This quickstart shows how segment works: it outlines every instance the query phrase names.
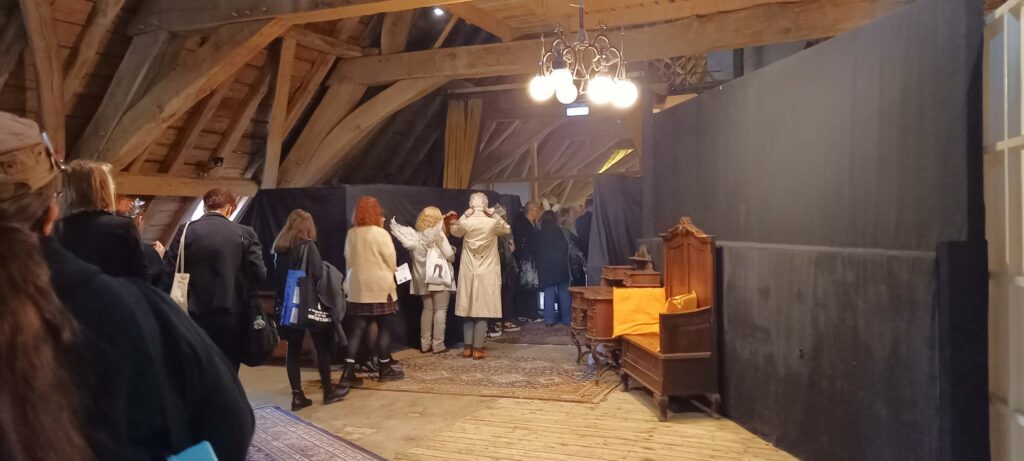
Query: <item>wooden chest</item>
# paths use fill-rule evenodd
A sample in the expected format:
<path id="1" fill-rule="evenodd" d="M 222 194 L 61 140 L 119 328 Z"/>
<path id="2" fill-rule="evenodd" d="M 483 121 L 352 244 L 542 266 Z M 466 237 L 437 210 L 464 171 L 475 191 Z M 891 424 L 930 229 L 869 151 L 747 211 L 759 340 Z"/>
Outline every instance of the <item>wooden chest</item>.
<path id="1" fill-rule="evenodd" d="M 601 340 L 609 340 L 613 339 L 613 304 L 612 287 L 591 287 L 595 289 L 586 293 L 584 297 L 588 304 L 587 316 L 586 320 L 587 336 L 594 339 Z"/>
<path id="2" fill-rule="evenodd" d="M 656 271 L 636 270 L 625 271 L 625 277 L 623 283 L 625 287 L 636 288 L 661 287 L 661 273 Z"/>
<path id="3" fill-rule="evenodd" d="M 636 269 L 631 265 L 608 265 L 602 267 L 601 282 L 601 286 L 624 286 L 624 282 L 626 278 L 626 272 L 631 271 Z"/>

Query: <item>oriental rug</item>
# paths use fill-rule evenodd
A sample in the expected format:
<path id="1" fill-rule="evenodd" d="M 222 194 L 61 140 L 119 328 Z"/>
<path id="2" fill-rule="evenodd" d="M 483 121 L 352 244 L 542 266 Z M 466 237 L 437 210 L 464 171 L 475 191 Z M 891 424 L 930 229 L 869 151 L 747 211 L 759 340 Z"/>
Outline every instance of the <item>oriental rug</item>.
<path id="1" fill-rule="evenodd" d="M 254 409 L 256 428 L 252 443 L 246 461 L 321 461 L 334 460 L 357 461 L 381 461 L 383 458 L 351 442 L 345 440 L 295 415 L 276 406 L 262 406 Z"/>
<path id="2" fill-rule="evenodd" d="M 505 344 L 557 345 L 571 345 L 570 328 L 567 326 L 559 324 L 548 327 L 541 322 L 527 322 L 522 324 L 519 331 L 511 332 L 505 331 L 500 337 L 487 339 L 489 342 Z"/>
<path id="3" fill-rule="evenodd" d="M 614 373 L 606 373 L 595 385 L 594 378 L 594 367 L 589 365 L 575 365 L 576 349 L 570 346 L 513 345 L 488 343 L 489 358 L 482 360 L 465 359 L 461 355 L 461 349 L 439 354 L 424 354 L 412 349 L 395 354 L 407 376 L 401 381 L 379 382 L 365 375 L 362 389 L 456 395 L 561 401 L 579 403 L 599 403 L 620 383 Z M 319 380 L 311 380 L 304 384 L 307 395 L 320 391 Z"/>

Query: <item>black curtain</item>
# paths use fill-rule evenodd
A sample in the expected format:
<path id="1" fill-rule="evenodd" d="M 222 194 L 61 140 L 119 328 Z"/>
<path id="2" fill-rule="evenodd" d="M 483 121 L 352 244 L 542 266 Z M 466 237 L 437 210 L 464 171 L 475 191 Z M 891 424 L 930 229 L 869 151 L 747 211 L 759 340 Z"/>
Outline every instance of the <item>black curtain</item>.
<path id="1" fill-rule="evenodd" d="M 593 215 L 589 240 L 588 285 L 600 285 L 601 266 L 629 264 L 629 257 L 635 254 L 637 247 L 637 240 L 642 234 L 642 221 L 639 216 L 642 211 L 642 178 L 614 175 L 598 175 L 595 180 L 595 189 L 593 195 Z"/>

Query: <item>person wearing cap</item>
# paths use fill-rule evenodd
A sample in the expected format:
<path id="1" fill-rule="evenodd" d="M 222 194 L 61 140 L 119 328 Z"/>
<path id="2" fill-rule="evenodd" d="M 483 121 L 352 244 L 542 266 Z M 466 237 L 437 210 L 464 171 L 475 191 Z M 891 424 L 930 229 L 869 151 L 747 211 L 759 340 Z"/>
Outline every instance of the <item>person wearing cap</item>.
<path id="1" fill-rule="evenodd" d="M 5 459 L 119 460 L 164 459 L 205 440 L 209 441 L 220 460 L 244 460 L 254 431 L 254 416 L 239 381 L 223 356 L 201 330 L 166 295 L 138 279 L 111 277 L 64 250 L 53 236 L 59 211 L 60 163 L 44 143 L 36 123 L 0 111 L 0 241 L 0 292 L 5 297 L 0 312 L 0 330 L 18 333 L 0 335 L 0 367 L 4 378 L 0 384 L 0 451 Z"/>

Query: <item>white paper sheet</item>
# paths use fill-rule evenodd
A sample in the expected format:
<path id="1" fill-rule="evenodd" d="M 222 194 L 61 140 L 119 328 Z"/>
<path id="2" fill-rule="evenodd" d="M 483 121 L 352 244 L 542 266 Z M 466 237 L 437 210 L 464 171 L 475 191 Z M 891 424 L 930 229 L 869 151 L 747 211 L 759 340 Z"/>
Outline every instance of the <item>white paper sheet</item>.
<path id="1" fill-rule="evenodd" d="M 411 274 L 410 269 L 407 263 L 405 263 L 398 267 L 395 273 L 396 283 L 400 285 L 407 282 L 411 280 Z"/>

